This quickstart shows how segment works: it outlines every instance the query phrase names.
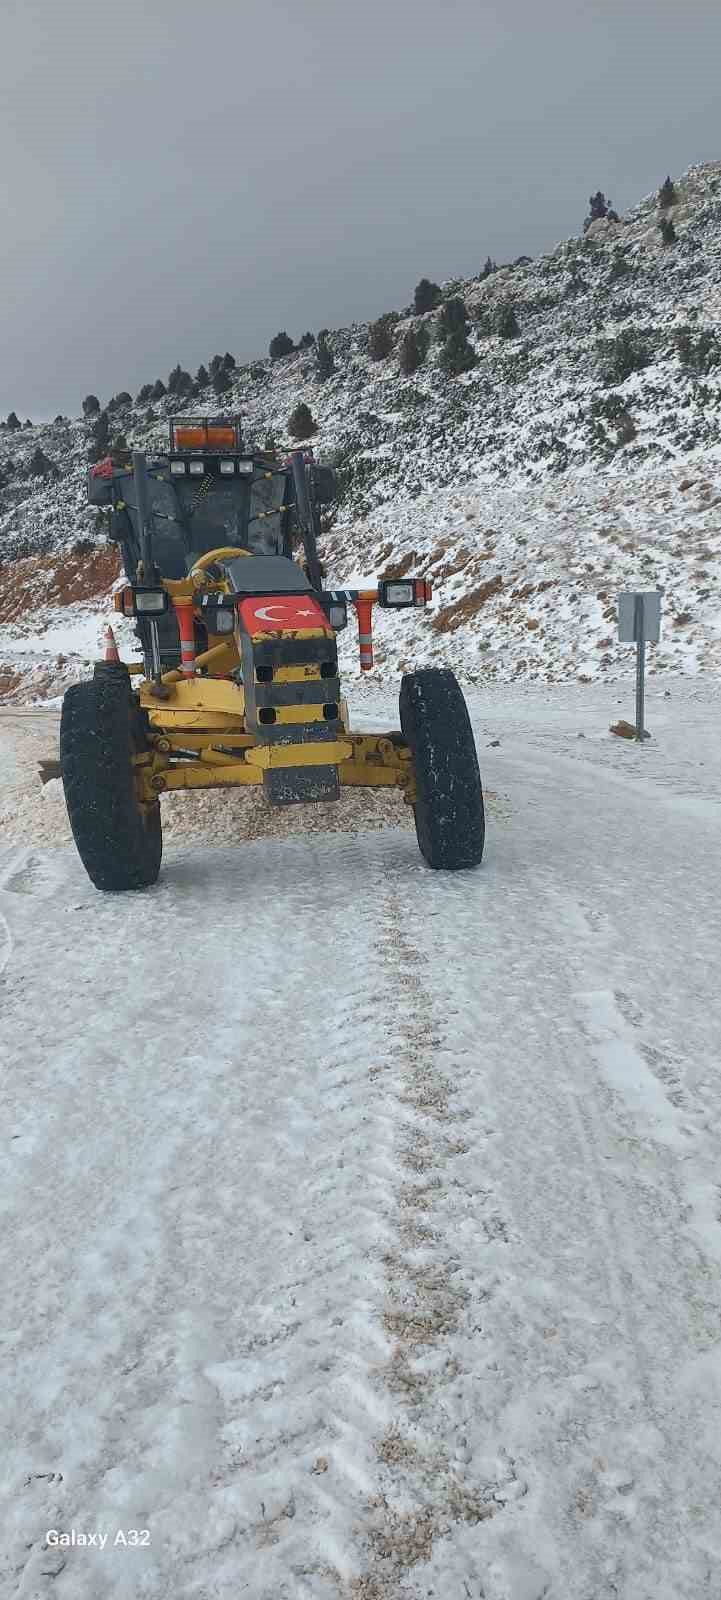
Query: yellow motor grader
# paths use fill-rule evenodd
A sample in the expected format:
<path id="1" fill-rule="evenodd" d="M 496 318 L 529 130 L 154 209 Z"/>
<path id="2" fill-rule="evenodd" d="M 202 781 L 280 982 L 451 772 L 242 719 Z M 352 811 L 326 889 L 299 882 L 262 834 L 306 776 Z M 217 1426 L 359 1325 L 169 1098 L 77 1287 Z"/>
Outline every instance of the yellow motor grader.
<path id="1" fill-rule="evenodd" d="M 108 627 L 105 659 L 96 663 L 93 678 L 67 689 L 61 713 L 60 762 L 69 819 L 80 856 L 95 887 L 108 891 L 144 888 L 157 880 L 162 854 L 161 796 L 169 791 L 261 785 L 270 805 L 337 801 L 345 787 L 394 787 L 413 809 L 419 848 L 430 867 L 451 870 L 479 865 L 484 847 L 484 808 L 477 756 L 465 700 L 452 672 L 433 668 L 410 672 L 401 678 L 398 732 L 354 733 L 340 690 L 336 635 L 347 623 L 349 607 L 357 612 L 361 668 L 372 667 L 371 607 L 401 608 L 427 605 L 431 586 L 421 577 L 381 578 L 373 590 L 325 590 L 318 553 L 319 505 L 334 493 L 333 474 L 300 449 L 282 463 L 269 453 L 246 451 L 236 418 L 173 420 L 168 453 L 151 460 L 139 451 L 122 467 L 109 458 L 89 469 L 89 499 L 109 510 L 112 536 L 121 542 L 128 583 L 114 596 L 116 610 L 134 619 L 144 660 L 124 664 Z M 300 536 L 303 564 L 292 556 Z"/>

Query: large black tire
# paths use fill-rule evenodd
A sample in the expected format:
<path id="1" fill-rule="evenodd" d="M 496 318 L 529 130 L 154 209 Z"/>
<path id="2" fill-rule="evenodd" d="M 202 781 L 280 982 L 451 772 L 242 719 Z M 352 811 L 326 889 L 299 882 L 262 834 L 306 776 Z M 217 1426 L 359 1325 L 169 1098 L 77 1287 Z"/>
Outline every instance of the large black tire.
<path id="1" fill-rule="evenodd" d="M 485 835 L 485 824 L 482 787 L 474 738 L 464 697 L 454 674 L 450 670 L 429 668 L 403 676 L 400 691 L 400 717 L 402 733 L 412 752 L 416 784 L 415 819 L 418 844 L 425 860 L 433 869 L 454 870 L 475 867 L 482 861 Z"/>
<path id="2" fill-rule="evenodd" d="M 64 696 L 60 732 L 60 764 L 69 819 L 78 852 L 93 883 L 99 890 L 116 891 L 146 888 L 157 880 L 162 856 L 162 833 L 159 802 L 142 809 L 136 789 L 132 757 L 144 749 L 143 717 L 131 693 L 128 675 L 122 672 L 102 674 L 69 688 Z"/>

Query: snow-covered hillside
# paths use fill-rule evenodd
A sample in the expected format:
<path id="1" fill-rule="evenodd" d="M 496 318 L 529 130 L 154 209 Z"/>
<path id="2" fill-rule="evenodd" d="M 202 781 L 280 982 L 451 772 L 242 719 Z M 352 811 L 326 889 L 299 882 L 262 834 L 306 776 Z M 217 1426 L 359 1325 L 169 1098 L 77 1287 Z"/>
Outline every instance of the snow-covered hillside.
<path id="1" fill-rule="evenodd" d="M 614 646 L 614 600 L 623 585 L 661 586 L 665 591 L 666 633 L 651 669 L 717 670 L 721 638 L 713 607 L 721 552 L 721 162 L 694 167 L 676 183 L 677 201 L 664 215 L 673 222 L 677 242 L 663 245 L 655 193 L 618 221 L 601 220 L 539 259 L 443 286 L 445 297 L 462 294 L 470 317 L 469 338 L 478 363 L 461 377 L 446 378 L 439 364 L 436 311 L 420 319 L 399 313 L 393 354 L 380 362 L 370 359 L 366 324 L 331 332 L 328 339 L 336 370 L 323 382 L 317 376 L 313 349 L 237 368 L 222 408 L 242 413 L 248 440 L 289 445 L 288 416 L 298 401 L 307 401 L 318 425 L 317 453 L 340 466 L 345 493 L 326 547 L 329 576 L 339 582 L 403 564 L 431 573 L 438 585 L 433 618 L 380 627 L 380 667 L 442 656 L 469 676 L 593 678 L 620 669 L 626 657 Z M 104 537 L 84 499 L 88 424 L 61 420 L 45 427 L 0 433 L 0 694 L 25 693 L 34 676 L 40 691 L 83 668 L 99 599 L 108 590 L 107 560 L 85 585 L 87 609 L 64 591 L 64 561 L 79 540 L 101 545 Z M 111 428 L 136 444 L 162 446 L 172 410 L 218 410 L 211 388 L 189 400 L 121 407 L 112 413 Z M 399 373 L 398 346 L 408 326 L 425 322 L 431 331 L 430 354 L 410 378 Z M 492 331 L 499 306 L 510 301 L 516 310 L 520 336 L 505 340 Z M 29 462 L 39 446 L 61 475 L 28 476 Z"/>

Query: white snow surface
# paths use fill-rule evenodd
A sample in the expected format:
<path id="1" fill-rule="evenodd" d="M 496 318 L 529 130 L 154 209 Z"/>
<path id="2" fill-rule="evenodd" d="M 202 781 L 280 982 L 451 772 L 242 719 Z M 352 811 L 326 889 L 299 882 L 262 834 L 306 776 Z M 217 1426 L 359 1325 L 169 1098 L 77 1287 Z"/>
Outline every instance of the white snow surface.
<path id="1" fill-rule="evenodd" d="M 71 846 L 45 848 L 7 835 L 0 854 L 2 1121 L 0 1276 L 3 1286 L 2 1594 L 13 1600 L 295 1600 L 296 1596 L 375 1600 L 693 1600 L 717 1594 L 721 1532 L 721 1368 L 720 1079 L 721 685 L 705 676 L 651 685 L 644 748 L 611 738 L 608 724 L 633 710 L 619 684 L 489 686 L 470 700 L 484 780 L 495 794 L 483 867 L 451 876 L 428 872 L 407 829 L 256 840 L 217 848 L 212 836 L 169 845 L 158 886 L 137 896 L 98 895 Z M 21 799 L 31 784 L 17 714 L 0 717 L 4 781 Z M 365 686 L 362 720 L 396 721 L 386 692 Z M 148 1530 L 142 1549 L 114 1542 L 127 1529 Z M 48 1530 L 76 1535 L 73 1547 L 49 1545 Z M 106 1533 L 104 1550 L 77 1539 Z"/>

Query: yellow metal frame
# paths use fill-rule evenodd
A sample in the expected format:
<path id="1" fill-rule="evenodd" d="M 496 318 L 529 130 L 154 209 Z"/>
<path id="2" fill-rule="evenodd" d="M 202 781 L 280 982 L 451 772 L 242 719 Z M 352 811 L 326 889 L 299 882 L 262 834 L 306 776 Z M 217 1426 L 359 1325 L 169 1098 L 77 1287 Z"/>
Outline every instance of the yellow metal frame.
<path id="1" fill-rule="evenodd" d="M 186 730 L 167 724 L 161 729 L 157 720 L 150 735 L 151 750 L 135 758 L 140 795 L 145 804 L 155 801 L 161 793 L 178 789 L 222 788 L 261 784 L 265 770 L 336 764 L 340 783 L 344 787 L 399 788 L 408 804 L 414 804 L 415 790 L 411 752 L 407 746 L 394 744 L 385 734 L 346 734 L 342 739 L 298 744 L 263 744 L 228 719 L 220 729 L 213 717 L 213 726 Z M 184 752 L 193 753 L 187 761 L 177 759 Z M 240 755 L 227 751 L 226 742 Z"/>
<path id="2" fill-rule="evenodd" d="M 147 713 L 150 749 L 134 758 L 139 800 L 144 806 L 155 802 L 160 794 L 173 790 L 223 788 L 262 784 L 264 772 L 276 769 L 336 765 L 342 787 L 399 788 L 410 805 L 416 797 L 411 749 L 382 733 L 352 734 L 345 700 L 340 705 L 343 735 L 335 740 L 310 740 L 299 743 L 264 742 L 261 735 L 246 730 L 244 689 L 234 676 L 241 662 L 236 638 L 213 637 L 207 651 L 195 657 L 195 677 L 186 677 L 176 668 L 162 674 L 160 689 L 147 678 L 137 682 L 142 665 L 130 664 L 141 708 Z M 229 549 L 206 554 L 185 580 L 163 580 L 171 600 L 190 602 L 200 586 L 223 591 L 226 585 L 210 580 L 203 567 L 224 556 L 248 553 Z M 276 726 L 325 725 L 322 705 L 278 706 Z M 277 667 L 273 681 L 286 684 L 320 680 L 319 666 Z M 323 638 L 326 630 L 313 628 L 293 631 L 293 637 L 301 639 Z M 256 635 L 258 640 L 278 638 L 271 632 Z"/>

